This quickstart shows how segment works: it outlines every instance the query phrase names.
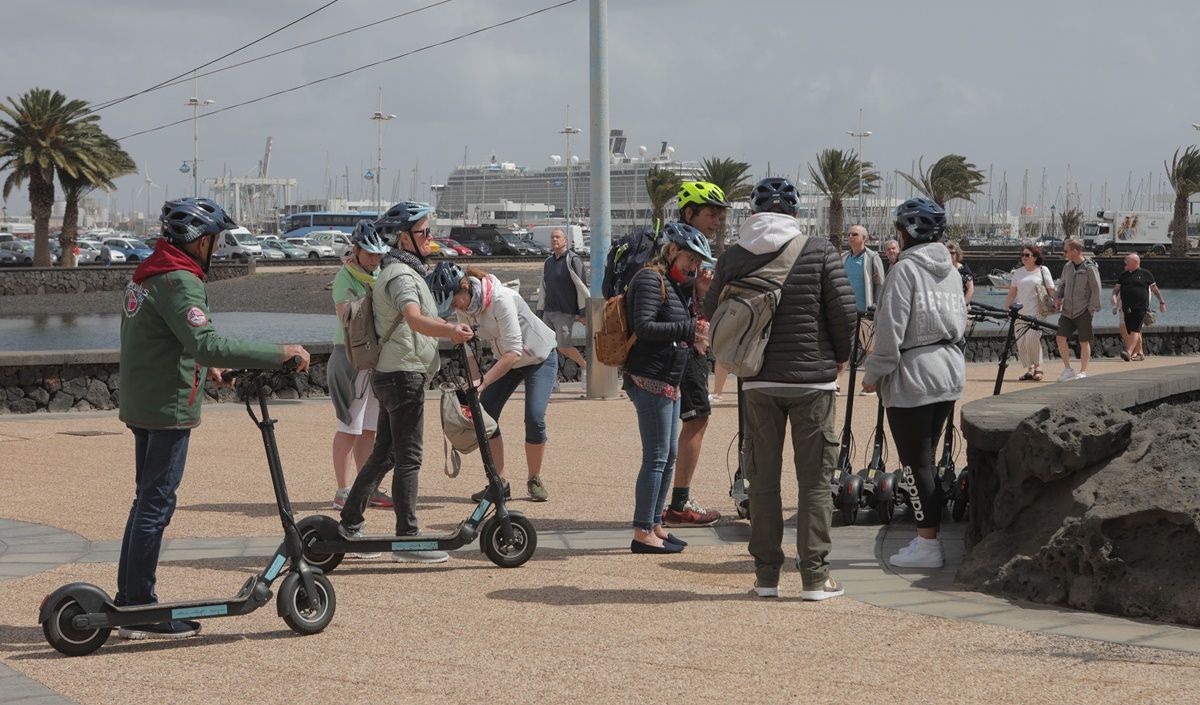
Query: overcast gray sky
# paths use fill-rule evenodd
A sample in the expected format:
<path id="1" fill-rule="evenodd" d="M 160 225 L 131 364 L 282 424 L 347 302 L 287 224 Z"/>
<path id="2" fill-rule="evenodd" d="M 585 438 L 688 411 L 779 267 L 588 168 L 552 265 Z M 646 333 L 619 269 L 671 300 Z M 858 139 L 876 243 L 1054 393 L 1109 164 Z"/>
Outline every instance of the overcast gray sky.
<path id="1" fill-rule="evenodd" d="M 823 147 L 852 147 L 859 107 L 865 110 L 866 157 L 888 172 L 956 151 L 999 178 L 1007 169 L 1011 209 L 1017 209 L 1023 170 L 1030 169 L 1031 202 L 1046 167 L 1051 200 L 1070 169 L 1086 200 L 1089 184 L 1124 193 L 1126 180 L 1162 179 L 1162 163 L 1177 147 L 1199 141 L 1191 122 L 1200 122 L 1196 40 L 1200 3 L 1190 0 L 1010 2 L 861 2 L 610 0 L 611 124 L 630 136 L 631 149 L 669 139 L 683 160 L 719 154 L 749 161 L 758 177 L 768 170 L 793 173 Z M 560 131 L 568 103 L 573 124 L 586 129 L 588 104 L 588 2 L 578 2 L 450 45 L 200 121 L 201 176 L 254 173 L 268 134 L 274 138 L 271 174 L 299 178 L 301 198 L 324 197 L 326 164 L 336 173 L 348 166 L 356 188 L 363 168 L 374 164 L 377 86 L 383 86 L 385 110 L 400 115 L 384 128 L 385 195 L 398 168 L 404 196 L 417 161 L 422 182 L 441 181 L 464 157 L 476 164 L 490 156 L 539 168 L 564 150 Z M 37 85 L 96 102 L 145 88 L 214 58 L 323 4 L 323 0 L 211 0 L 1 1 L 0 96 L 16 96 Z M 200 80 L 200 93 L 222 107 L 426 45 L 551 4 L 557 0 L 456 0 L 448 4 L 316 46 Z M 431 0 L 342 0 L 312 18 L 225 61 L 248 58 L 428 4 Z M 125 141 L 136 162 L 173 197 L 190 192 L 190 178 L 177 170 L 192 154 L 191 122 Z M 102 112 L 102 127 L 115 138 L 189 116 L 190 83 L 144 95 Z M 142 176 L 122 178 L 116 207 L 126 210 Z M 9 198 L 9 212 L 28 212 L 25 193 Z"/>

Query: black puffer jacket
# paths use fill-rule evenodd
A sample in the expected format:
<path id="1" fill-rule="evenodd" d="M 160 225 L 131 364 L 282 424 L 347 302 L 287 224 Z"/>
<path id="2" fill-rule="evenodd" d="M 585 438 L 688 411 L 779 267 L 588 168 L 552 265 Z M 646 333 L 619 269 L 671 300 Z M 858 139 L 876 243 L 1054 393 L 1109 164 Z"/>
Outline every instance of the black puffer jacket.
<path id="1" fill-rule="evenodd" d="M 680 383 L 695 335 L 695 319 L 691 316 L 685 303 L 685 297 L 679 286 L 653 269 L 645 268 L 634 276 L 626 294 L 626 309 L 632 332 L 637 335 L 637 341 L 631 349 L 624 368 L 626 372 L 675 385 Z"/>
<path id="2" fill-rule="evenodd" d="M 854 326 L 857 315 L 855 298 L 837 250 L 825 237 L 809 237 L 785 281 L 774 317 L 762 368 L 757 376 L 743 381 L 764 381 L 788 384 L 813 384 L 833 382 L 837 376 L 837 363 L 849 361 Z M 704 315 L 710 319 L 715 311 L 724 284 L 750 273 L 769 262 L 799 231 L 794 218 L 766 213 L 753 215 L 743 226 L 739 243 L 725 251 L 716 265 L 713 281 L 703 301 Z"/>

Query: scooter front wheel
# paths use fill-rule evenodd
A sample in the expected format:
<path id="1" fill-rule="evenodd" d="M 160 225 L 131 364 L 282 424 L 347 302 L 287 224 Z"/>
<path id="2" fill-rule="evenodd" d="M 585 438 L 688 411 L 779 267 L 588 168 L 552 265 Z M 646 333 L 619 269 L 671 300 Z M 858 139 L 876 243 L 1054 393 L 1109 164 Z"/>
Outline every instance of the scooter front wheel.
<path id="1" fill-rule="evenodd" d="M 332 571 L 343 561 L 344 553 L 324 553 L 313 550 L 312 546 L 319 541 L 333 542 L 341 540 L 338 530 L 338 522 L 329 516 L 321 515 L 314 515 L 305 518 L 296 525 L 298 530 L 303 548 L 304 558 L 309 565 L 318 568 L 326 574 Z"/>
<path id="2" fill-rule="evenodd" d="M 531 558 L 536 548 L 537 542 L 536 532 L 533 526 L 523 515 L 512 513 L 508 516 L 511 522 L 513 538 L 511 542 L 507 542 L 504 538 L 501 521 L 493 515 L 482 528 L 480 539 L 483 552 L 497 566 L 508 568 L 520 567 Z"/>
<path id="3" fill-rule="evenodd" d="M 43 633 L 48 643 L 57 651 L 67 656 L 80 656 L 92 653 L 101 647 L 110 636 L 111 628 L 100 628 L 80 630 L 74 627 L 72 623 L 75 617 L 87 613 L 76 598 L 67 596 L 55 607 L 51 617 L 42 623 Z"/>
<path id="4" fill-rule="evenodd" d="M 894 518 L 896 500 L 894 475 L 886 473 L 879 478 L 874 509 L 880 524 L 890 524 Z"/>
<path id="5" fill-rule="evenodd" d="M 317 594 L 317 608 L 311 607 L 299 573 L 291 573 L 284 581 L 278 593 L 278 601 L 279 613 L 290 628 L 299 634 L 308 635 L 319 633 L 325 629 L 333 619 L 336 609 L 336 596 L 333 586 L 323 574 L 314 573 L 312 576 Z"/>

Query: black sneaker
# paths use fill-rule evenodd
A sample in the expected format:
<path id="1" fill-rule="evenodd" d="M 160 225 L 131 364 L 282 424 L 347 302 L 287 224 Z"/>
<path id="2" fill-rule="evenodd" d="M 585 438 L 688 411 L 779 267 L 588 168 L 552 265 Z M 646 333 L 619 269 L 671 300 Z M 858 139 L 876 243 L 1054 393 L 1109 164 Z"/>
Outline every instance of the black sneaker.
<path id="1" fill-rule="evenodd" d="M 482 500 L 488 491 L 488 487 L 485 488 L 471 495 L 470 499 L 474 502 L 478 502 Z M 502 481 L 504 500 L 511 500 L 511 488 L 508 481 Z"/>
<path id="2" fill-rule="evenodd" d="M 184 638 L 197 635 L 201 629 L 199 622 L 188 620 L 171 620 L 152 624 L 126 626 L 118 628 L 118 637 L 123 638 L 137 640 L 149 638 Z"/>

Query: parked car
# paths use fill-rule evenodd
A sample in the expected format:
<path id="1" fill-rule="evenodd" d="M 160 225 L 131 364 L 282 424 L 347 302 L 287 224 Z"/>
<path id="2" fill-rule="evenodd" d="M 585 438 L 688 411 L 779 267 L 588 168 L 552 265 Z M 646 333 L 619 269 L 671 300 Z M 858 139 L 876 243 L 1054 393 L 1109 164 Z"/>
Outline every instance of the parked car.
<path id="1" fill-rule="evenodd" d="M 33 241 L 20 239 L 16 239 L 8 242 L 0 242 L 0 249 L 14 253 L 17 259 L 17 263 L 23 265 L 32 266 L 34 257 L 35 247 Z M 51 251 L 51 256 L 52 264 L 58 264 L 58 256 Z"/>
<path id="2" fill-rule="evenodd" d="M 259 257 L 264 260 L 281 260 L 286 259 L 286 255 L 280 250 L 270 247 L 266 244 L 260 242 L 260 253 Z"/>
<path id="3" fill-rule="evenodd" d="M 152 249 L 140 240 L 133 238 L 109 238 L 104 241 L 104 245 L 111 251 L 117 251 L 124 255 L 125 261 L 130 262 L 138 262 L 147 258 L 152 254 Z"/>
<path id="4" fill-rule="evenodd" d="M 22 264 L 22 256 L 12 250 L 0 249 L 0 267 L 4 267 L 17 266 Z"/>
<path id="5" fill-rule="evenodd" d="M 306 250 L 308 258 L 313 259 L 324 257 L 334 257 L 335 255 L 333 248 L 327 245 L 320 245 L 304 237 L 290 237 L 285 241 Z"/>
<path id="6" fill-rule="evenodd" d="M 335 256 L 342 257 L 349 251 L 352 245 L 349 234 L 339 230 L 324 230 L 322 231 L 311 231 L 305 235 L 310 240 L 319 245 L 323 245 L 332 248 Z"/>
<path id="7" fill-rule="evenodd" d="M 529 254 L 527 248 L 520 249 L 512 243 L 513 239 L 519 242 L 519 238 L 509 230 L 504 230 L 492 225 L 483 226 L 452 226 L 449 236 L 472 250 L 475 254 L 490 255 L 513 256 L 524 254 Z"/>
<path id="8" fill-rule="evenodd" d="M 80 265 L 91 264 L 97 264 L 100 260 L 100 247 L 91 241 L 83 240 L 77 240 L 77 244 L 79 251 L 76 262 Z"/>
<path id="9" fill-rule="evenodd" d="M 263 240 L 261 242 L 264 254 L 270 252 L 279 252 L 285 259 L 306 259 L 309 255 L 308 250 L 289 242 L 282 241 L 277 239 Z"/>
<path id="10" fill-rule="evenodd" d="M 468 256 L 473 254 L 471 249 L 456 241 L 450 238 L 443 237 L 434 239 L 441 245 L 443 250 L 450 250 L 462 256 Z"/>

